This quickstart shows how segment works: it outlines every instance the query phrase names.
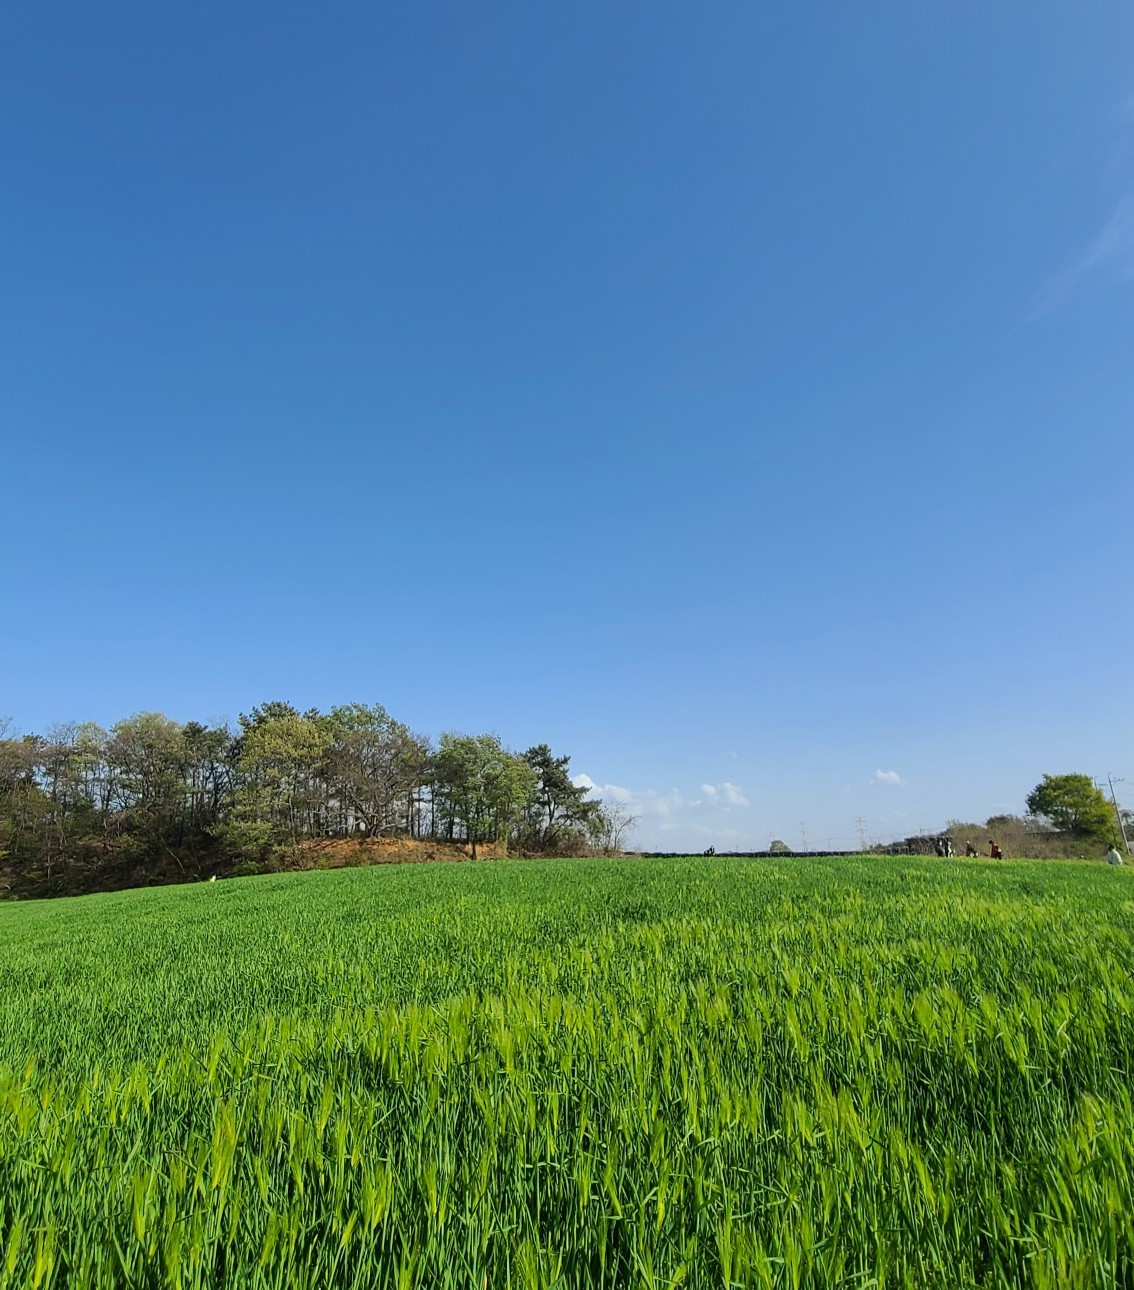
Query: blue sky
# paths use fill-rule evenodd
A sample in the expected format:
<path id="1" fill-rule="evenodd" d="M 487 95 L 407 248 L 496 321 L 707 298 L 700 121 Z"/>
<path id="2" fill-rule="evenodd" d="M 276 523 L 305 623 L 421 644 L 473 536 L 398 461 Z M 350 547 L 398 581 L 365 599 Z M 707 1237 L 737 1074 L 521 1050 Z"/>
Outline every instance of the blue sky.
<path id="1" fill-rule="evenodd" d="M 861 816 L 872 838 L 1015 809 L 1045 771 L 1134 776 L 1131 744 L 1134 401 L 1134 16 L 1129 4 L 518 4 L 120 4 L 10 4 L 0 16 L 0 427 L 5 520 L 0 706 L 24 730 L 157 708 L 179 719 L 228 717 L 276 696 L 303 706 L 377 700 L 417 730 L 495 731 L 514 748 L 546 740 L 594 783 L 643 811 L 637 843 L 665 849 L 796 844 L 851 845 Z"/>

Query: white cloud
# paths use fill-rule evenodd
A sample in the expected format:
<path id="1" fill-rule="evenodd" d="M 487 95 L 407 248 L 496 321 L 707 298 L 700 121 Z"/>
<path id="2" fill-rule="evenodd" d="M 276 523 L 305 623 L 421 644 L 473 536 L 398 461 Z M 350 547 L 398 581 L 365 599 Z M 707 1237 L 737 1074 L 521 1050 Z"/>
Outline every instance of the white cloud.
<path id="1" fill-rule="evenodd" d="M 748 800 L 736 786 L 726 781 L 720 787 L 720 792 L 725 802 L 728 807 L 747 807 L 749 804 Z"/>
<path id="2" fill-rule="evenodd" d="M 633 844 L 645 850 L 676 850 L 686 847 L 698 852 L 710 844 L 719 849 L 743 847 L 744 838 L 739 829 L 725 825 L 726 814 L 749 807 L 749 800 L 738 786 L 728 781 L 716 784 L 700 784 L 698 795 L 686 794 L 676 788 L 666 790 L 629 788 L 616 784 L 598 783 L 586 773 L 578 773 L 571 780 L 576 786 L 586 789 L 589 799 L 617 802 L 639 818 L 639 825 L 633 836 Z M 757 844 L 750 838 L 747 845 L 753 849 Z"/>
<path id="3" fill-rule="evenodd" d="M 719 785 L 701 784 L 700 789 L 702 796 L 702 803 L 693 803 L 693 805 L 705 804 L 709 806 L 727 809 L 746 807 L 750 804 L 747 799 L 736 786 L 727 781 Z"/>
<path id="4" fill-rule="evenodd" d="M 898 772 L 892 770 L 884 771 L 880 769 L 876 769 L 873 777 L 875 782 L 892 786 L 901 786 L 903 781 Z"/>
<path id="5" fill-rule="evenodd" d="M 634 812 L 644 817 L 666 817 L 685 804 L 681 795 L 675 788 L 664 794 L 653 789 L 635 790 L 611 783 L 597 784 L 587 774 L 577 774 L 572 781 L 576 786 L 586 788 L 591 799 L 605 799 L 627 806 Z"/>

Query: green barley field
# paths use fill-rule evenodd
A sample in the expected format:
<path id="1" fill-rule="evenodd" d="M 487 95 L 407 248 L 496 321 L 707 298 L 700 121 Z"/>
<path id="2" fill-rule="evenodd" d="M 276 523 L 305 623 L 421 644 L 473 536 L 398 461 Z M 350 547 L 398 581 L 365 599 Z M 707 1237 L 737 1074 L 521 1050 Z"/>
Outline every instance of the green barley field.
<path id="1" fill-rule="evenodd" d="M 1134 873 L 1097 864 L 863 858 L 818 860 L 697 858 L 420 865 L 297 874 L 0 907 L 0 1286 L 640 1287 L 1134 1286 Z"/>

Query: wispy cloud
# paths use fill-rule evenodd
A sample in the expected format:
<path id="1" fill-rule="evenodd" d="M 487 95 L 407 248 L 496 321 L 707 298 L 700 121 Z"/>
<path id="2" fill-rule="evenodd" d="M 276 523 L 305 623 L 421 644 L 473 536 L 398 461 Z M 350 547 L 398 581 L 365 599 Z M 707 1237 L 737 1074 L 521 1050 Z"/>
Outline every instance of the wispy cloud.
<path id="1" fill-rule="evenodd" d="M 1108 220 L 1073 264 L 1050 283 L 1042 295 L 1037 312 L 1041 314 L 1049 313 L 1061 305 L 1078 290 L 1091 281 L 1107 284 L 1134 280 L 1134 192 L 1128 192 L 1118 202 Z"/>
<path id="2" fill-rule="evenodd" d="M 610 783 L 597 784 L 587 774 L 578 774 L 572 780 L 576 786 L 586 788 L 591 798 L 612 801 L 628 807 L 635 813 L 644 818 L 650 818 L 657 822 L 665 821 L 686 804 L 684 797 L 675 788 L 663 793 L 653 789 L 636 790 Z"/>
<path id="3" fill-rule="evenodd" d="M 1114 134 L 1108 186 L 1113 184 L 1119 193 L 1109 216 L 1069 265 L 1051 279 L 1042 290 L 1032 317 L 1048 314 L 1061 306 L 1075 293 L 1091 284 L 1104 286 L 1134 280 L 1134 193 L 1129 176 L 1129 158 L 1134 135 L 1134 95 L 1130 95 L 1119 104 L 1110 128 Z"/>
<path id="4" fill-rule="evenodd" d="M 701 802 L 692 805 L 704 804 L 711 807 L 725 809 L 743 808 L 749 805 L 748 800 L 736 786 L 727 781 L 719 785 L 702 784 L 700 787 L 702 796 Z"/>
<path id="5" fill-rule="evenodd" d="M 573 784 L 586 789 L 589 797 L 619 803 L 641 820 L 634 840 L 644 848 L 672 849 L 684 846 L 699 850 L 711 843 L 719 849 L 741 845 L 742 833 L 733 823 L 745 817 L 733 813 L 744 811 L 751 804 L 740 787 L 728 781 L 716 784 L 702 783 L 696 795 L 675 788 L 660 790 L 649 788 L 634 789 L 611 783 L 598 783 L 584 772 L 573 777 Z"/>
<path id="6" fill-rule="evenodd" d="M 1134 193 L 1128 193 L 1119 202 L 1110 218 L 1092 242 L 1083 256 L 1069 273 L 1073 283 L 1101 270 L 1107 270 L 1115 277 L 1126 280 L 1134 277 Z"/>
<path id="7" fill-rule="evenodd" d="M 903 781 L 899 773 L 893 770 L 884 771 L 880 769 L 876 769 L 873 776 L 874 782 L 886 785 L 897 787 L 902 785 Z"/>

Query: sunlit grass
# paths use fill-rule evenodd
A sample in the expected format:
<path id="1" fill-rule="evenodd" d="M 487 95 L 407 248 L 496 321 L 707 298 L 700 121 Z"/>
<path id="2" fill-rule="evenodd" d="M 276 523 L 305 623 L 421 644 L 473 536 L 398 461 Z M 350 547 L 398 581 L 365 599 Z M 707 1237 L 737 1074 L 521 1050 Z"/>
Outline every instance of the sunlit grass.
<path id="1" fill-rule="evenodd" d="M 1134 1111 L 1128 1091 L 1134 1053 L 1134 895 L 1130 875 L 1097 865 L 975 864 L 929 860 L 733 861 L 718 858 L 674 862 L 582 861 L 345 870 L 0 907 L 0 1285 L 628 1286 L 1116 1285 L 1134 1278 Z"/>

